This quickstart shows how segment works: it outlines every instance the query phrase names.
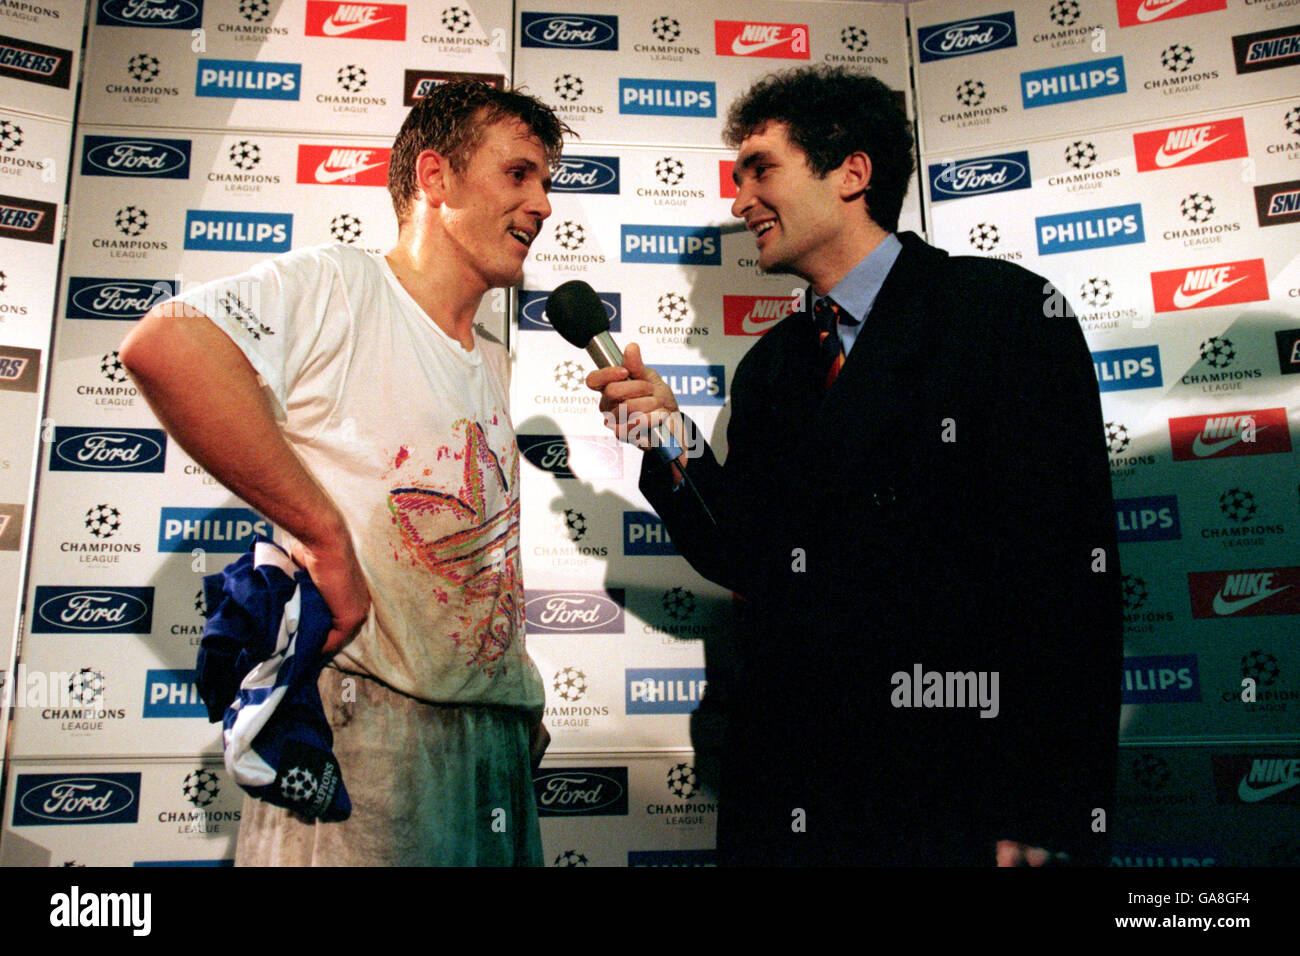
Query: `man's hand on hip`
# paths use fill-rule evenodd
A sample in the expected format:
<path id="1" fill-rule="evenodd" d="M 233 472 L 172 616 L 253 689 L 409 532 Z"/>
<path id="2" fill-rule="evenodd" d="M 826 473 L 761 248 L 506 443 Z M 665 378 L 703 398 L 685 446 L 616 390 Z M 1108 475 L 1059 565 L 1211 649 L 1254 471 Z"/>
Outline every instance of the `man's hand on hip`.
<path id="1" fill-rule="evenodd" d="M 309 544 L 300 542 L 293 547 L 290 555 L 296 563 L 307 571 L 333 616 L 332 625 L 322 652 L 330 655 L 340 649 L 356 632 L 367 618 L 371 603 L 368 588 L 346 531 L 340 531 L 327 541 Z"/>

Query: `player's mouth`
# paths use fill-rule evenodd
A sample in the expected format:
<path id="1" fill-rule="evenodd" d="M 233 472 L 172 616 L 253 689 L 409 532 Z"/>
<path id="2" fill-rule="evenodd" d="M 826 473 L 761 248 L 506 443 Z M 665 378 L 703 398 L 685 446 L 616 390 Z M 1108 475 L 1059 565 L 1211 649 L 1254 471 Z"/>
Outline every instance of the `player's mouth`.
<path id="1" fill-rule="evenodd" d="M 748 223 L 748 228 L 755 234 L 756 244 L 760 249 L 764 244 L 765 238 L 776 226 L 776 218 L 769 218 Z"/>
<path id="2" fill-rule="evenodd" d="M 520 228 L 511 228 L 506 231 L 527 250 L 535 237 L 536 233 Z"/>

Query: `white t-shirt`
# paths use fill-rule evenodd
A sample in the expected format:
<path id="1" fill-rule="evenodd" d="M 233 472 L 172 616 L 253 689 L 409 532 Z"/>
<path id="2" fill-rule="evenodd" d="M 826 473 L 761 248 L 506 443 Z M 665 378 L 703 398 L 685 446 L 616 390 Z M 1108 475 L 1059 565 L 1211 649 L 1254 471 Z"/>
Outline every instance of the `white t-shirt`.
<path id="1" fill-rule="evenodd" d="M 440 330 L 402 287 L 383 257 L 337 244 L 296 251 L 262 263 L 243 274 L 204 285 L 177 297 L 208 315 L 234 341 L 266 383 L 287 439 L 344 515 L 374 602 L 368 620 L 335 659 L 339 666 L 368 674 L 404 693 L 432 702 L 494 704 L 540 710 L 544 696 L 541 678 L 525 649 L 519 537 L 519 459 L 501 372 L 486 361 L 481 340 L 471 352 Z"/>

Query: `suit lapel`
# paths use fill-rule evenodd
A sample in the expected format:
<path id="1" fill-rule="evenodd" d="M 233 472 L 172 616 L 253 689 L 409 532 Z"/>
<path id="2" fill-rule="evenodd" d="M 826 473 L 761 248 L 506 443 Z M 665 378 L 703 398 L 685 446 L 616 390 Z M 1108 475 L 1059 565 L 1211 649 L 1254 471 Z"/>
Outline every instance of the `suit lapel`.
<path id="1" fill-rule="evenodd" d="M 902 233 L 903 249 L 883 284 L 870 313 L 836 381 L 820 403 L 815 426 L 834 445 L 849 443 L 861 453 L 894 431 L 897 421 L 912 409 L 911 398 L 919 386 L 926 357 L 936 334 L 937 317 L 928 306 L 924 286 L 942 276 L 946 254 L 927 245 L 911 233 Z"/>

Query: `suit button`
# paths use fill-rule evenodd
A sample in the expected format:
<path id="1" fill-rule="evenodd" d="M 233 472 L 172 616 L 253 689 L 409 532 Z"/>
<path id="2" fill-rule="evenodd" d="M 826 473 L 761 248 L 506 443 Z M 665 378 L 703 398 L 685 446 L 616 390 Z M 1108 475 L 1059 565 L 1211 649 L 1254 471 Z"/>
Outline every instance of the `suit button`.
<path id="1" fill-rule="evenodd" d="M 872 491 L 873 500 L 876 506 L 883 509 L 895 505 L 897 498 L 895 490 L 891 485 Z"/>

